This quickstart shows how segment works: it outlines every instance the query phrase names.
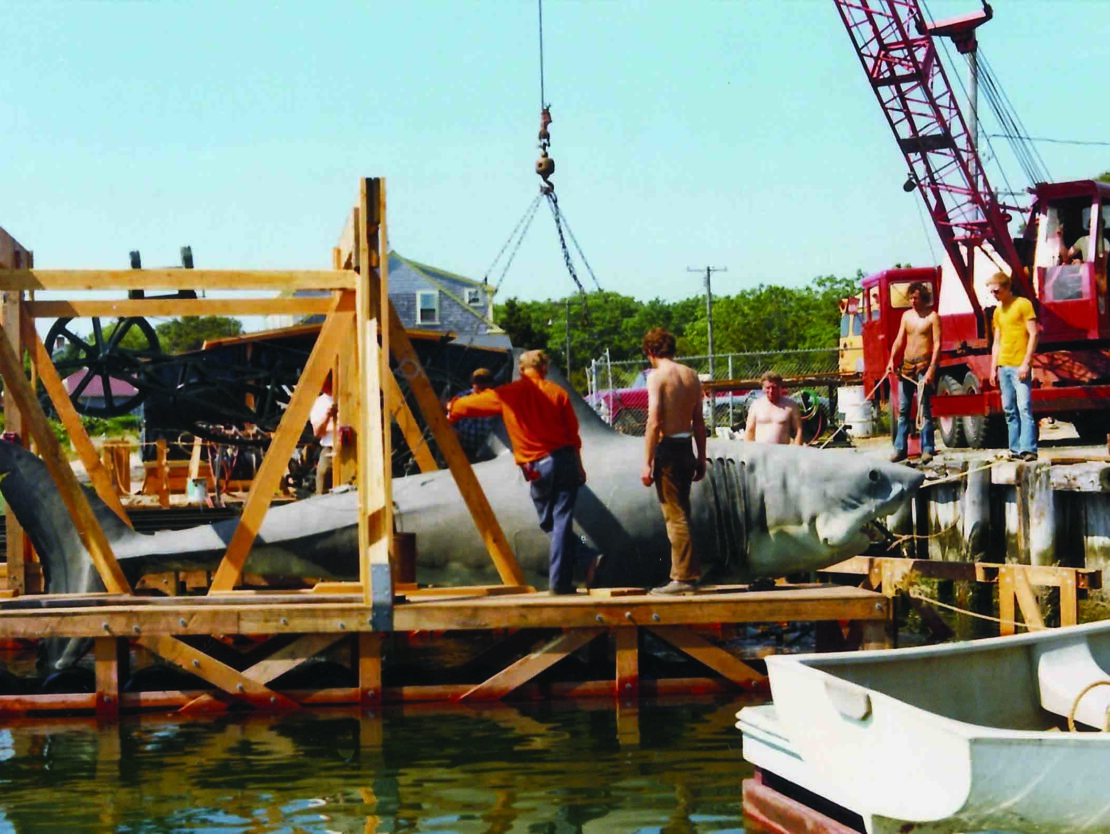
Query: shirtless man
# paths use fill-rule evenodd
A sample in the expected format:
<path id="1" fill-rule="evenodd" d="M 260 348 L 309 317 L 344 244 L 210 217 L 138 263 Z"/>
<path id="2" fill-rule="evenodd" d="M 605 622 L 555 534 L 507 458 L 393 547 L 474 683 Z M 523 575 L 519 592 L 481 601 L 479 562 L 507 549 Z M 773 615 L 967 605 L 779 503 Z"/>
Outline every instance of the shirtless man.
<path id="1" fill-rule="evenodd" d="M 702 409 L 702 389 L 695 370 L 674 361 L 676 347 L 674 335 L 660 328 L 654 328 L 645 335 L 641 346 L 653 369 L 648 376 L 648 413 L 645 434 L 645 464 L 640 478 L 645 486 L 655 485 L 672 551 L 669 584 L 651 590 L 653 594 L 682 594 L 692 592 L 700 581 L 700 563 L 690 536 L 689 525 L 691 482 L 703 479 L 706 471 L 706 430 Z"/>
<path id="2" fill-rule="evenodd" d="M 934 427 L 931 412 L 931 398 L 936 379 L 937 364 L 941 348 L 941 323 L 937 312 L 930 310 L 930 288 L 925 282 L 914 282 L 908 287 L 907 296 L 912 306 L 903 315 L 898 333 L 892 347 L 885 375 L 893 374 L 896 360 L 901 352 L 902 359 L 899 371 L 899 396 L 897 425 L 891 461 L 898 462 L 907 459 L 910 416 L 913 401 L 920 390 L 921 446 L 920 464 L 930 463 L 935 453 Z"/>
<path id="3" fill-rule="evenodd" d="M 745 440 L 773 444 L 802 444 L 802 423 L 799 409 L 795 401 L 783 395 L 783 378 L 775 371 L 766 371 L 761 378 L 761 385 L 764 397 L 753 402 L 749 409 L 745 430 Z"/>

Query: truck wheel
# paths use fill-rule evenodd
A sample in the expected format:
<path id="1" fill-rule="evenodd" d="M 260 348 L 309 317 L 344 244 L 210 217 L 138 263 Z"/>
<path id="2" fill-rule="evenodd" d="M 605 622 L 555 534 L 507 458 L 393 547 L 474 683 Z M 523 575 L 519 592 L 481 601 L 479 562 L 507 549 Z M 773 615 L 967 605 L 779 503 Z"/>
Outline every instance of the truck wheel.
<path id="1" fill-rule="evenodd" d="M 1099 443 L 1106 442 L 1110 426 L 1102 413 L 1092 411 L 1075 413 L 1072 423 L 1080 440 L 1089 443 Z"/>
<path id="2" fill-rule="evenodd" d="M 1001 415 L 966 415 L 960 418 L 963 428 L 964 436 L 968 446 L 975 449 L 996 448 L 1005 444 L 1006 433 L 1004 421 Z M 964 379 L 963 394 L 979 394 L 982 389 L 979 381 L 973 373 L 968 373 Z"/>
<path id="3" fill-rule="evenodd" d="M 955 416 L 934 418 L 939 436 L 947 449 L 964 448 L 967 444 L 964 432 L 963 418 Z M 949 375 L 942 375 L 938 381 L 937 392 L 939 396 L 964 394 L 964 390 L 962 385 Z"/>

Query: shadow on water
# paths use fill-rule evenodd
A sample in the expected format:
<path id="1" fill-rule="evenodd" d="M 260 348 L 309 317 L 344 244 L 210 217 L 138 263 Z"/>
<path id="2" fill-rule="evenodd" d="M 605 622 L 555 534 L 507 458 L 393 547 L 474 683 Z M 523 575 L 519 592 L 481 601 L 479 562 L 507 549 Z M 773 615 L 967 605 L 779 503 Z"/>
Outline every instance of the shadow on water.
<path id="1" fill-rule="evenodd" d="M 332 711 L 273 716 L 233 715 L 191 720 L 143 717 L 105 725 L 79 720 L 12 723 L 0 730 L 0 832 L 425 832 L 563 834 L 582 832 L 657 832 L 668 834 L 743 831 L 739 783 L 752 772 L 742 758 L 740 733 L 733 726 L 737 709 L 753 700 L 738 696 L 652 703 L 617 708 L 611 703 L 536 703 L 472 707 L 404 707 L 374 715 Z"/>

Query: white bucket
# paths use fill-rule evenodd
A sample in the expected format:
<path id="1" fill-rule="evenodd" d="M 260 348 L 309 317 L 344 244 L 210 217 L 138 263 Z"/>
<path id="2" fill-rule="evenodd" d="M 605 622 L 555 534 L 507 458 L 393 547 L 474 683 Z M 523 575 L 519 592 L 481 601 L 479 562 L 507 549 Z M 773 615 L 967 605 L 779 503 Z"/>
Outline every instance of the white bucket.
<path id="1" fill-rule="evenodd" d="M 847 426 L 850 434 L 854 437 L 863 438 L 873 436 L 875 431 L 873 410 L 870 402 L 865 397 L 865 390 L 863 386 L 844 386 L 838 390 L 838 419 Z"/>
<path id="2" fill-rule="evenodd" d="M 207 504 L 208 499 L 207 482 L 206 478 L 194 478 L 189 480 L 186 486 L 186 498 L 188 503 L 202 505 Z"/>

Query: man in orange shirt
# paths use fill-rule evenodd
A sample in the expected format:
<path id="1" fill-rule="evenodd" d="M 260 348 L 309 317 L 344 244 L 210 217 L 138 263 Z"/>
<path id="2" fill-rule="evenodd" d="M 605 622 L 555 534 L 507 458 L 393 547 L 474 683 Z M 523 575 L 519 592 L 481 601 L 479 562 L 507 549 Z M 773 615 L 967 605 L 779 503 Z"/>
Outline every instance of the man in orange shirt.
<path id="1" fill-rule="evenodd" d="M 548 357 L 541 349 L 521 353 L 519 360 L 520 377 L 512 383 L 454 399 L 448 403 L 448 416 L 452 423 L 463 418 L 501 415 L 511 443 L 515 460 L 528 482 L 541 527 L 550 536 L 550 592 L 557 595 L 576 593 L 573 576 L 579 539 L 573 531 L 573 515 L 578 490 L 587 480 L 581 457 L 581 441 L 578 422 L 568 395 L 559 385 L 547 380 Z"/>

